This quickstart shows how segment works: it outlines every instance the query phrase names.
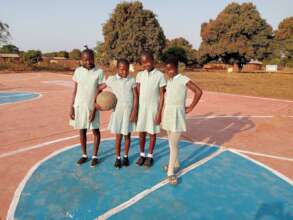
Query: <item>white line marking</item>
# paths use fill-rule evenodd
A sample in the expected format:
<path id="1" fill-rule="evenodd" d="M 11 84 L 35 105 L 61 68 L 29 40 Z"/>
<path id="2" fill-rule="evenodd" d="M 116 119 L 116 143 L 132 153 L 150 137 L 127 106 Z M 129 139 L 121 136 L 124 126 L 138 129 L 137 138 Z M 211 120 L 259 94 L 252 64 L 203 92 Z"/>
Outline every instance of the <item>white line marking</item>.
<path id="1" fill-rule="evenodd" d="M 16 151 L 11 151 L 6 153 L 0 154 L 0 158 L 2 158 L 10 156 L 24 152 L 29 151 L 35 149 L 41 148 L 46 146 L 60 142 L 61 142 L 72 139 L 79 137 L 79 135 L 73 135 L 75 136 L 71 136 L 50 141 L 35 145 L 19 149 L 15 150 Z M 101 132 L 105 131 L 107 129 L 100 129 Z"/>
<path id="2" fill-rule="evenodd" d="M 266 169 L 274 174 L 291 185 L 293 185 L 293 181 L 289 178 L 281 173 L 258 161 L 253 159 L 250 157 L 241 153 L 236 150 L 231 149 L 227 149 L 230 151 L 250 161 Z"/>
<path id="3" fill-rule="evenodd" d="M 293 116 L 282 115 L 278 116 L 272 115 L 238 115 L 240 116 L 236 115 L 213 115 L 209 116 L 192 116 L 187 118 L 190 119 L 209 119 L 226 118 L 235 118 L 239 119 L 246 118 L 272 118 L 276 117 L 287 118 L 292 118 Z"/>
<path id="4" fill-rule="evenodd" d="M 240 153 L 250 154 L 253 155 L 265 157 L 275 159 L 287 161 L 293 162 L 293 158 L 278 156 L 267 154 L 261 153 L 250 151 L 243 150 L 234 148 L 227 148 L 232 150 L 235 151 L 236 151 Z"/>
<path id="5" fill-rule="evenodd" d="M 280 99 L 270 98 L 263 97 L 251 96 L 243 95 L 233 94 L 220 92 L 204 91 L 204 93 L 211 93 L 218 94 L 226 96 L 233 96 L 247 98 L 254 99 L 258 99 L 268 101 L 273 101 L 282 102 L 293 103 L 293 100 Z"/>
<path id="6" fill-rule="evenodd" d="M 164 179 L 164 180 L 149 188 L 141 192 L 133 197 L 127 201 L 107 211 L 101 215 L 96 218 L 96 220 L 104 220 L 131 206 L 139 201 L 151 193 L 168 184 L 168 179 Z M 182 176 L 194 169 L 204 164 L 210 160 L 214 158 L 223 152 L 225 151 L 221 149 L 219 149 L 219 150 L 203 159 L 183 169 L 178 173 L 178 177 Z"/>
<path id="7" fill-rule="evenodd" d="M 55 156 L 63 152 L 78 146 L 80 145 L 79 143 L 77 144 L 71 145 L 58 150 L 50 154 L 46 157 L 38 162 L 31 168 L 23 179 L 18 186 L 15 192 L 11 203 L 7 213 L 6 220 L 15 220 L 14 215 L 15 215 L 15 211 L 21 195 L 21 193 L 26 184 L 26 183 L 32 175 L 37 169 L 41 164 Z M 101 140 L 113 140 L 113 138 L 105 138 Z M 93 142 L 89 142 L 89 144 L 91 143 Z"/>

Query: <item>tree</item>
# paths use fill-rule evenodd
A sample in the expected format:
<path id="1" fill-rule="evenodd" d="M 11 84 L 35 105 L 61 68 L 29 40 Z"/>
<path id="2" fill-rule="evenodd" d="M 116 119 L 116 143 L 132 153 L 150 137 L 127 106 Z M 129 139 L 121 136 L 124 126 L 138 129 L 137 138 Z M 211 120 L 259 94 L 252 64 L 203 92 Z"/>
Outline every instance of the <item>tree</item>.
<path id="1" fill-rule="evenodd" d="M 41 51 L 37 50 L 29 50 L 25 52 L 24 51 L 23 57 L 26 63 L 30 64 L 34 64 L 39 62 L 41 60 L 42 56 L 42 55 Z"/>
<path id="2" fill-rule="evenodd" d="M 251 59 L 257 59 L 262 60 L 268 57 L 270 54 L 269 46 L 273 37 L 272 27 L 263 19 L 261 17 L 255 6 L 251 3 L 245 3 L 241 4 L 235 3 L 231 3 L 217 16 L 215 20 L 210 20 L 209 22 L 201 24 L 201 32 L 202 42 L 199 51 L 199 55 L 201 62 L 208 62 L 212 60 L 221 60 L 226 63 L 237 63 L 240 67 Z"/>
<path id="3" fill-rule="evenodd" d="M 18 54 L 19 52 L 19 48 L 14 45 L 10 44 L 6 44 L 8 45 L 3 45 L 0 49 L 0 53 L 14 53 Z"/>
<path id="4" fill-rule="evenodd" d="M 78 49 L 74 49 L 70 52 L 69 53 L 69 58 L 72 59 L 79 60 L 81 57 L 81 51 Z"/>
<path id="5" fill-rule="evenodd" d="M 69 53 L 66 51 L 60 51 L 58 52 L 57 52 L 56 56 L 59 57 L 69 58 Z"/>
<path id="6" fill-rule="evenodd" d="M 111 15 L 109 20 L 103 25 L 104 45 L 103 44 L 106 59 L 107 58 L 108 63 L 112 59 L 126 58 L 131 62 L 136 62 L 139 58 L 140 54 L 145 50 L 153 52 L 156 59 L 160 57 L 163 49 L 165 46 L 165 36 L 162 29 L 157 21 L 156 16 L 152 11 L 144 9 L 142 3 L 138 1 L 132 2 L 123 2 L 118 4 Z"/>
<path id="7" fill-rule="evenodd" d="M 163 52 L 162 59 L 163 60 L 164 60 L 170 55 L 176 56 L 179 60 L 181 62 L 182 62 L 186 64 L 192 64 L 197 63 L 197 59 L 196 55 L 197 51 L 196 50 L 192 48 L 192 46 L 185 38 L 181 37 L 170 40 L 167 40 L 166 42 L 166 46 Z"/>
<path id="8" fill-rule="evenodd" d="M 283 58 L 286 64 L 289 60 L 290 63 L 293 63 L 292 58 L 293 60 L 293 17 L 288 17 L 281 21 L 278 27 L 278 29 L 275 33 L 275 36 L 276 40 L 279 44 L 280 54 L 281 54 L 281 58 Z"/>
<path id="9" fill-rule="evenodd" d="M 6 24 L 0 21 L 0 44 L 7 43 L 10 37 L 9 26 Z"/>

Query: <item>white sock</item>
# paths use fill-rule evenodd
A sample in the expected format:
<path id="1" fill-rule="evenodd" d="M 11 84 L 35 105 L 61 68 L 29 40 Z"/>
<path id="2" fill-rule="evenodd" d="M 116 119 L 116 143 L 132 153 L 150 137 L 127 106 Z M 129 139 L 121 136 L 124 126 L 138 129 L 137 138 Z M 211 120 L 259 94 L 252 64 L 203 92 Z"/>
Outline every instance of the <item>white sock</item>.
<path id="1" fill-rule="evenodd" d="M 97 159 L 97 156 L 94 156 L 93 154 L 92 159 Z"/>
<path id="2" fill-rule="evenodd" d="M 153 158 L 153 154 L 150 154 L 149 152 L 148 156 L 149 158 Z"/>
<path id="3" fill-rule="evenodd" d="M 124 158 L 128 158 L 128 155 L 124 155 Z"/>
<path id="4" fill-rule="evenodd" d="M 118 157 L 116 158 L 120 160 L 122 158 L 120 156 L 116 156 Z"/>
<path id="5" fill-rule="evenodd" d="M 141 157 L 145 157 L 145 153 L 143 152 L 141 152 L 140 155 Z"/>
<path id="6" fill-rule="evenodd" d="M 82 155 L 83 158 L 87 158 L 88 156 L 85 154 Z"/>

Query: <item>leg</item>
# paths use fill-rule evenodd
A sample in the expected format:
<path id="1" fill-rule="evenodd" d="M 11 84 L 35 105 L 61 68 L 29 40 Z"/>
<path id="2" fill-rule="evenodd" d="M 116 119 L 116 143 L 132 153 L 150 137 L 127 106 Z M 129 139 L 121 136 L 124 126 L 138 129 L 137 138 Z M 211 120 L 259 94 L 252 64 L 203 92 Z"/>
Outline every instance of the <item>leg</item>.
<path id="1" fill-rule="evenodd" d="M 122 138 L 122 134 L 116 134 L 115 137 L 115 144 L 116 156 L 117 158 L 120 157 L 121 143 Z"/>
<path id="2" fill-rule="evenodd" d="M 123 162 L 123 166 L 129 166 L 129 164 L 128 155 L 131 142 L 131 133 L 128 133 L 130 134 L 124 136 L 125 140 L 125 146 L 124 153 Z"/>
<path id="3" fill-rule="evenodd" d="M 179 132 L 168 132 L 169 145 L 170 149 L 170 156 L 169 160 L 168 169 L 167 175 L 170 176 L 174 175 L 174 167 L 179 166 L 178 155 L 178 144 L 177 146 L 181 133 Z"/>
<path id="4" fill-rule="evenodd" d="M 80 132 L 80 140 L 82 151 L 83 154 L 86 155 L 87 155 L 87 148 L 86 150 L 87 146 L 86 148 L 87 140 L 87 129 L 81 129 Z"/>
<path id="5" fill-rule="evenodd" d="M 94 149 L 93 156 L 96 157 L 97 157 L 98 149 L 99 151 L 100 139 L 100 130 L 98 129 L 93 129 L 94 141 Z"/>
<path id="6" fill-rule="evenodd" d="M 125 140 L 125 144 L 124 155 L 127 156 L 128 156 L 130 146 L 131 142 L 131 133 L 129 133 L 129 134 L 124 136 Z"/>
<path id="7" fill-rule="evenodd" d="M 149 150 L 149 154 L 153 154 L 154 149 L 156 141 L 156 134 L 149 134 L 150 138 Z"/>
<path id="8" fill-rule="evenodd" d="M 137 165 L 142 166 L 144 164 L 145 160 L 145 144 L 146 136 L 146 132 L 139 132 L 139 136 L 140 148 L 140 156 L 138 160 L 136 162 Z"/>
<path id="9" fill-rule="evenodd" d="M 83 155 L 82 156 L 77 162 L 78 165 L 80 165 L 86 162 L 88 158 L 87 155 L 87 145 L 86 147 L 87 141 L 87 129 L 82 129 L 79 131 L 80 135 L 80 140 L 82 152 Z"/>
<path id="10" fill-rule="evenodd" d="M 146 132 L 139 132 L 139 138 L 140 148 L 140 152 L 143 153 L 145 152 L 145 146 L 146 136 Z"/>

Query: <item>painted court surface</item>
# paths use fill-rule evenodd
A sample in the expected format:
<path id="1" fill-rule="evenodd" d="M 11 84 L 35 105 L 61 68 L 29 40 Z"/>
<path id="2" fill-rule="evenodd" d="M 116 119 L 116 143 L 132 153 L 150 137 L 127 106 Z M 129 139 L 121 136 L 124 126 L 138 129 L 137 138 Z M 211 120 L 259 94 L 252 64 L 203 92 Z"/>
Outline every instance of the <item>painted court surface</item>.
<path id="1" fill-rule="evenodd" d="M 184 133 L 179 147 L 181 166 L 179 184 L 175 187 L 168 184 L 162 166 L 167 163 L 169 151 L 165 131 L 160 132 L 154 155 L 155 163 L 151 169 L 140 168 L 135 165 L 138 154 L 138 140 L 135 133 L 133 138 L 130 153 L 131 166 L 118 170 L 113 167 L 115 157 L 113 136 L 106 130 L 110 112 L 103 112 L 101 116 L 102 139 L 99 154 L 101 162 L 96 168 L 90 168 L 90 162 L 79 167 L 74 164 L 80 156 L 80 147 L 77 133 L 68 126 L 68 113 L 72 90 L 71 75 L 48 73 L 22 73 L 20 74 L 0 74 L 0 83 L 0 219 L 154 219 L 293 219 L 293 101 L 252 97 L 210 92 L 205 92 L 199 104 L 192 113 L 188 115 L 188 131 Z M 90 154 L 93 148 L 90 142 L 88 148 Z M 91 143 L 92 136 L 89 131 L 88 138 Z"/>

